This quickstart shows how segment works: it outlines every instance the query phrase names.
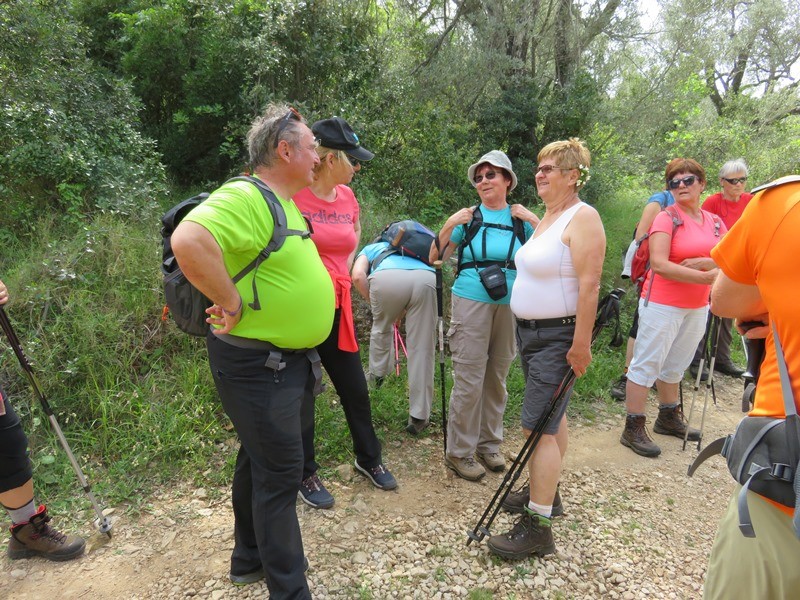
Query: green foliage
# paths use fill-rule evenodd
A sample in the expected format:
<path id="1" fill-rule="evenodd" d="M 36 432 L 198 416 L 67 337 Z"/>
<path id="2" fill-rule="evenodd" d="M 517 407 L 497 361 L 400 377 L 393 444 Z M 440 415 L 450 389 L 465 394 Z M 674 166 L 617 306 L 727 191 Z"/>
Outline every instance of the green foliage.
<path id="1" fill-rule="evenodd" d="M 37 214 L 64 213 L 74 223 L 91 210 L 115 211 L 132 216 L 140 216 L 143 208 L 161 188 L 162 175 L 153 147 L 138 131 L 137 112 L 139 106 L 128 85 L 110 76 L 86 57 L 83 41 L 86 32 L 70 18 L 65 1 L 45 2 L 22 2 L 14 0 L 0 5 L 0 87 L 4 91 L 0 105 L 0 190 L 5 200 L 5 209 L 0 217 L 0 235 L 8 240 L 30 233 Z"/>

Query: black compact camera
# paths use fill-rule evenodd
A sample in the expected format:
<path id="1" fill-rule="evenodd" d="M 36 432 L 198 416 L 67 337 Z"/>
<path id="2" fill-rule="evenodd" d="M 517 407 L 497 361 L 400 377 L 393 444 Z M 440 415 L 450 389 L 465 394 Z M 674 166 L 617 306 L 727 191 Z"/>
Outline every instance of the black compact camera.
<path id="1" fill-rule="evenodd" d="M 498 265 L 494 264 L 487 267 L 479 272 L 479 276 L 482 284 L 488 294 L 492 300 L 499 300 L 503 298 L 507 295 L 508 291 L 506 275 L 503 269 Z"/>

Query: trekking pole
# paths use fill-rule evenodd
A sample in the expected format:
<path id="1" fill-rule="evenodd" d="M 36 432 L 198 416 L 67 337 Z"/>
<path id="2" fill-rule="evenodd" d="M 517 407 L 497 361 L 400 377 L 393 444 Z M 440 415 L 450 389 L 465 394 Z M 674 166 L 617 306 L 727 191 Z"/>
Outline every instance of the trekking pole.
<path id="1" fill-rule="evenodd" d="M 68 457 L 80 483 L 87 495 L 97 516 L 96 525 L 101 533 L 106 533 L 110 539 L 112 524 L 110 518 L 104 515 L 96 501 L 93 493 L 63 433 L 47 400 L 39 386 L 32 367 L 25 354 L 18 338 L 3 307 L 0 305 L 0 324 L 11 346 L 27 376 L 34 393 L 39 400 L 48 419 Z"/>
<path id="2" fill-rule="evenodd" d="M 706 387 L 704 399 L 703 410 L 701 415 L 700 434 L 697 444 L 697 449 L 700 450 L 703 434 L 704 424 L 706 413 L 709 391 L 712 391 L 713 397 L 713 383 L 714 369 L 720 334 L 721 326 L 721 317 L 713 316 L 711 330 L 713 332 L 709 373 L 706 383 Z M 685 434 L 685 438 L 688 436 L 689 426 L 688 420 Z"/>
<path id="3" fill-rule="evenodd" d="M 396 375 L 399 376 L 400 374 L 400 360 L 399 351 L 401 348 L 404 356 L 408 361 L 408 354 L 407 349 L 401 334 L 398 326 L 396 322 L 393 325 L 395 340 L 395 359 Z"/>
<path id="4" fill-rule="evenodd" d="M 442 268 L 443 264 L 441 260 L 436 260 L 433 264 L 435 270 L 436 282 L 438 342 L 439 348 L 439 368 L 441 393 L 442 421 L 443 451 L 446 457 L 447 441 L 447 417 L 446 394 L 445 369 L 444 342 L 443 315 L 443 279 Z"/>
<path id="5" fill-rule="evenodd" d="M 570 367 L 552 397 L 545 412 L 536 424 L 506 473 L 503 480 L 493 496 L 489 504 L 473 530 L 467 532 L 468 537 L 467 546 L 473 541 L 480 541 L 490 534 L 489 529 L 500 510 L 503 502 L 511 491 L 527 466 L 537 445 L 554 414 L 560 402 L 573 385 L 576 378 L 575 374 Z M 612 318 L 619 319 L 619 303 L 621 296 L 625 294 L 625 290 L 617 288 L 612 291 L 599 303 L 598 311 L 591 338 L 592 344 L 604 327 Z"/>
<path id="6" fill-rule="evenodd" d="M 703 345 L 703 351 L 698 366 L 697 374 L 693 385 L 689 413 L 687 417 L 687 427 L 684 436 L 682 451 L 685 451 L 687 442 L 689 428 L 688 425 L 691 421 L 695 404 L 696 397 L 699 390 L 706 359 L 707 350 L 707 346 L 710 336 L 710 326 L 713 321 L 709 321 L 702 341 Z"/>
<path id="7" fill-rule="evenodd" d="M 393 323 L 392 327 L 393 329 L 394 348 L 395 356 L 395 370 L 396 376 L 400 376 L 400 365 L 399 348 L 398 339 L 399 333 L 398 328 L 396 323 Z"/>

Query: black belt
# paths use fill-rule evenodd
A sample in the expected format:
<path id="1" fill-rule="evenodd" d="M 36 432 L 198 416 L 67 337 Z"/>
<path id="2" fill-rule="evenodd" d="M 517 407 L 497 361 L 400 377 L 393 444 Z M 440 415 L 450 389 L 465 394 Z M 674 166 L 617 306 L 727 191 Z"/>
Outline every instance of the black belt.
<path id="1" fill-rule="evenodd" d="M 576 316 L 570 316 L 559 318 L 555 318 L 534 320 L 516 319 L 517 324 L 519 327 L 533 329 L 558 327 L 572 325 L 576 324 Z"/>
<path id="2" fill-rule="evenodd" d="M 278 347 L 267 341 L 249 338 L 228 334 L 220 334 L 216 336 L 220 341 L 239 348 L 267 351 L 269 354 L 264 366 L 275 371 L 277 380 L 277 372 L 285 368 L 286 364 L 283 360 L 283 355 L 306 355 L 311 364 L 313 375 L 315 379 L 314 396 L 321 394 L 324 389 L 322 381 L 322 369 L 320 357 L 316 348 L 288 349 Z M 209 335 L 216 335 L 211 332 Z"/>

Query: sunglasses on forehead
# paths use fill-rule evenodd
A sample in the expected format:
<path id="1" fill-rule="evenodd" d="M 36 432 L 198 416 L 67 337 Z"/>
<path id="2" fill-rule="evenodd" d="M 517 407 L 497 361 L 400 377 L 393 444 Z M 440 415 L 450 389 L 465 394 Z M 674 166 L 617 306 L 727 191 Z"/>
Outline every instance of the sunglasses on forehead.
<path id="1" fill-rule="evenodd" d="M 277 130 L 275 136 L 275 146 L 276 148 L 281 139 L 281 135 L 288 125 L 291 120 L 302 122 L 304 117 L 292 106 L 289 110 L 284 116 L 279 119 Z"/>
<path id="2" fill-rule="evenodd" d="M 687 188 L 693 185 L 699 179 L 696 175 L 691 175 L 683 178 L 677 179 L 673 179 L 668 182 L 668 186 L 670 190 L 678 189 L 682 183 Z"/>
<path id="3" fill-rule="evenodd" d="M 722 178 L 723 180 L 732 185 L 735 185 L 740 183 L 744 183 L 748 180 L 747 176 L 743 176 L 745 177 L 733 178 Z"/>

